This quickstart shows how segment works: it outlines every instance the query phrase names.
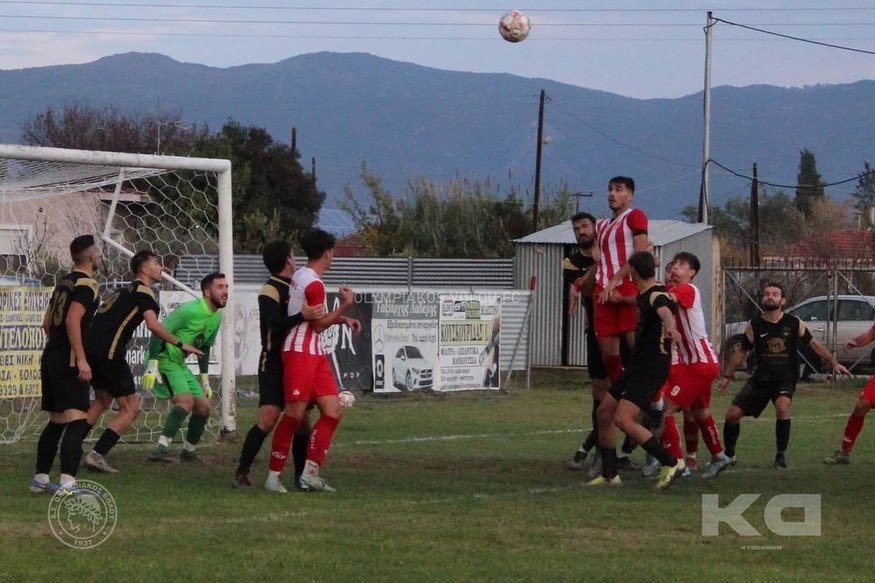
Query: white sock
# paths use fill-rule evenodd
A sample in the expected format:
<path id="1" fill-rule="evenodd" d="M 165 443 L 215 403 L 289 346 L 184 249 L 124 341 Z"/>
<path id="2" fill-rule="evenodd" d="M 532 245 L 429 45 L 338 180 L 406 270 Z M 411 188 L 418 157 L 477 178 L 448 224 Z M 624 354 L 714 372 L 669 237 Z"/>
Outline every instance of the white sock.
<path id="1" fill-rule="evenodd" d="M 196 445 L 190 443 L 186 441 L 184 441 L 182 447 L 183 450 L 190 452 L 194 452 L 196 449 Z"/>
<path id="2" fill-rule="evenodd" d="M 37 473 L 34 477 L 35 481 L 41 484 L 48 484 L 50 481 L 50 477 L 48 474 L 42 473 Z"/>
<path id="3" fill-rule="evenodd" d="M 60 479 L 60 484 L 63 486 L 74 484 L 76 480 L 74 476 L 67 474 L 61 474 Z"/>
<path id="4" fill-rule="evenodd" d="M 269 470 L 268 475 L 268 479 L 274 478 L 278 480 L 279 480 L 281 473 L 282 472 L 278 471 Z"/>
<path id="5" fill-rule="evenodd" d="M 314 462 L 310 460 L 305 461 L 305 467 L 303 473 L 308 476 L 319 476 L 319 465 Z"/>
<path id="6" fill-rule="evenodd" d="M 172 440 L 172 439 L 163 435 L 161 435 L 158 440 L 158 444 L 162 446 L 167 447 L 169 446 Z"/>

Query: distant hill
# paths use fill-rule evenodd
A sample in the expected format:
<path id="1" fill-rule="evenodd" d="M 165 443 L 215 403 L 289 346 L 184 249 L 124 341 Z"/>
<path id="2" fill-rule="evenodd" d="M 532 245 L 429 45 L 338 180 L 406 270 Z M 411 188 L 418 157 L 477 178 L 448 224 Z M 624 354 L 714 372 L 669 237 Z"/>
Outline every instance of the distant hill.
<path id="1" fill-rule="evenodd" d="M 639 183 L 637 203 L 656 218 L 677 218 L 680 208 L 697 201 L 702 144 L 702 94 L 675 99 L 634 99 L 546 80 L 499 74 L 451 72 L 360 54 L 317 53 L 295 57 L 273 64 L 254 64 L 223 69 L 179 62 L 158 54 L 125 53 L 85 64 L 0 71 L 0 141 L 19 143 L 22 121 L 48 107 L 78 102 L 130 111 L 178 111 L 180 118 L 219 128 L 228 118 L 267 128 L 277 140 L 288 142 L 291 128 L 296 125 L 303 166 L 315 155 L 320 188 L 329 194 L 328 206 L 335 206 L 348 182 L 359 188 L 356 172 L 365 160 L 397 194 L 410 179 L 423 176 L 436 181 L 455 177 L 488 178 L 505 187 L 515 185 L 532 191 L 538 94 L 543 87 L 547 91 L 546 132 L 551 142 L 544 147 L 542 181 L 545 191 L 554 190 L 564 178 L 574 191 L 595 191 L 595 199 L 583 199 L 581 205 L 603 213 L 606 181 L 615 174 L 629 174 Z M 794 184 L 801 148 L 813 150 L 824 180 L 849 177 L 862 170 L 864 160 L 875 161 L 875 80 L 851 84 L 787 89 L 770 86 L 720 87 L 713 90 L 712 158 L 747 175 L 756 161 L 762 178 Z M 715 171 L 711 192 L 717 205 L 730 195 L 746 194 L 746 182 Z M 830 190 L 833 196 L 845 196 L 854 186 L 850 184 Z"/>

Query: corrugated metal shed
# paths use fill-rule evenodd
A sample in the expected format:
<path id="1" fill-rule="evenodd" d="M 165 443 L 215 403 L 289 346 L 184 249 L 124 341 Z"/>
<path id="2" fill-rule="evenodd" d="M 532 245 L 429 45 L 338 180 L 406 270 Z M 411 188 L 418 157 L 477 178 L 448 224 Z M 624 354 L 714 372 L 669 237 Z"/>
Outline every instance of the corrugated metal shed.
<path id="1" fill-rule="evenodd" d="M 562 276 L 562 262 L 564 257 L 571 252 L 576 244 L 570 220 L 514 241 L 516 251 L 515 288 L 520 289 L 526 288 L 531 277 L 537 277 L 531 329 L 532 366 L 584 366 L 586 361 L 584 334 L 585 320 L 582 308 L 574 318 L 566 315 L 567 295 Z M 712 226 L 671 220 L 649 220 L 649 233 L 659 265 L 663 266 L 678 251 L 687 251 L 696 254 L 701 262 L 702 268 L 694 283 L 700 288 L 706 313 L 711 315 L 709 324 L 715 321 L 715 303 L 712 299 L 716 285 L 717 258 Z"/>

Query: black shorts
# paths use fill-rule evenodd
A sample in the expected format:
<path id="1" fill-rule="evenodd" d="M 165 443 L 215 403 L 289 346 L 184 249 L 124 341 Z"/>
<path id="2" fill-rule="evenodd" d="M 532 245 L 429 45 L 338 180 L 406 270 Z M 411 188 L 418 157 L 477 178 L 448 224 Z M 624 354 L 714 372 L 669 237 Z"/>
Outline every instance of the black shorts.
<path id="1" fill-rule="evenodd" d="M 647 366 L 632 366 L 625 369 L 623 373 L 611 386 L 609 393 L 618 401 L 623 399 L 631 402 L 644 412 L 651 411 L 651 398 L 663 385 L 668 377 L 670 366 L 669 359 L 664 359 L 664 362 L 655 362 Z"/>
<path id="2" fill-rule="evenodd" d="M 90 404 L 90 392 L 89 383 L 78 379 L 78 370 L 76 366 L 71 366 L 71 362 L 75 362 L 69 349 L 44 350 L 41 360 L 41 390 L 42 394 L 41 407 L 43 411 L 54 412 L 61 412 L 72 409 L 88 411 Z"/>
<path id="3" fill-rule="evenodd" d="M 751 416 L 757 419 L 769 402 L 774 402 L 778 398 L 782 396 L 792 399 L 796 389 L 796 381 L 778 381 L 756 382 L 749 379 L 739 392 L 733 399 L 732 404 L 741 409 L 745 416 Z"/>
<path id="4" fill-rule="evenodd" d="M 283 387 L 283 366 L 281 358 L 277 355 L 275 358 L 262 353 L 260 356 L 258 373 L 259 395 L 259 407 L 267 405 L 279 407 L 282 410 L 285 406 L 285 399 Z"/>
<path id="5" fill-rule="evenodd" d="M 601 351 L 594 330 L 588 328 L 585 333 L 587 356 L 587 367 L 590 380 L 604 380 L 608 378 L 606 369 L 602 357 Z"/>
<path id="6" fill-rule="evenodd" d="M 136 390 L 133 375 L 127 361 L 123 358 L 115 358 L 109 359 L 89 355 L 89 361 L 92 371 L 91 385 L 95 391 L 104 391 L 114 398 L 118 398 L 134 394 Z"/>

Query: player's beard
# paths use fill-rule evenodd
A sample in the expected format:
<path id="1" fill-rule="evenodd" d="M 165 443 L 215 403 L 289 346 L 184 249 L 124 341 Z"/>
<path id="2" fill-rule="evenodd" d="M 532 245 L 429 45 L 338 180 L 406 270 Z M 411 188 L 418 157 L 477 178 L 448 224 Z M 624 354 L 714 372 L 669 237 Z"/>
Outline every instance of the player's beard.
<path id="1" fill-rule="evenodd" d="M 776 304 L 773 304 L 766 301 L 762 301 L 761 306 L 764 311 L 771 312 L 777 311 L 780 307 L 780 303 Z"/>
<path id="2" fill-rule="evenodd" d="M 586 239 L 582 240 L 578 239 L 578 245 L 580 249 L 585 251 L 589 251 L 593 248 L 595 243 L 594 239 Z"/>

